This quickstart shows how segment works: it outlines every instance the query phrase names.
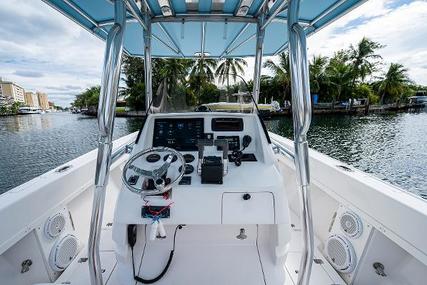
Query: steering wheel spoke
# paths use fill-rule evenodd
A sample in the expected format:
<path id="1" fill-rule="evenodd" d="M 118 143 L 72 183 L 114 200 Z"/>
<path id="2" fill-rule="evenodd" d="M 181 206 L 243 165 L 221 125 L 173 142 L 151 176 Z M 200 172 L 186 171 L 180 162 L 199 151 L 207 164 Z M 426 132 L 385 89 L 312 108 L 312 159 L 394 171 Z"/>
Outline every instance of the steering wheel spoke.
<path id="1" fill-rule="evenodd" d="M 160 178 L 161 177 L 165 174 L 166 174 L 171 164 L 173 157 L 170 153 L 166 161 L 160 168 L 153 170 L 153 174 L 154 174 L 156 178 Z"/>
<path id="2" fill-rule="evenodd" d="M 154 173 L 154 171 L 148 171 L 140 168 L 134 165 L 130 165 L 129 168 L 130 169 L 134 171 L 136 173 L 143 176 L 150 178 L 155 178 Z"/>

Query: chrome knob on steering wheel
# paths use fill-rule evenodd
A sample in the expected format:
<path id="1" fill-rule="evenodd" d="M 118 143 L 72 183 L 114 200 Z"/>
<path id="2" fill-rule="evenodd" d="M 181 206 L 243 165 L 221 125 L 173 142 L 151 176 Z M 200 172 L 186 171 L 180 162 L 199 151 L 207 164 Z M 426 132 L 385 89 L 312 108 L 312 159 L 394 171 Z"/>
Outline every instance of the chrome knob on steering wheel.
<path id="1" fill-rule="evenodd" d="M 124 167 L 122 177 L 122 181 L 130 191 L 144 195 L 152 195 L 161 194 L 169 191 L 172 187 L 180 182 L 185 172 L 185 160 L 182 154 L 174 149 L 166 147 L 156 147 L 147 149 L 141 151 L 131 157 Z M 158 154 L 160 153 L 168 153 L 167 159 L 165 161 L 160 167 L 149 170 L 144 169 L 135 165 L 135 164 L 139 158 L 153 154 Z M 155 189 L 149 190 L 143 187 L 137 188 L 129 182 L 129 177 L 132 175 L 128 175 L 129 169 L 140 176 L 153 180 Z M 176 178 L 169 183 L 167 183 L 163 177 L 167 172 L 173 161 L 175 161 L 175 156 L 182 166 Z"/>

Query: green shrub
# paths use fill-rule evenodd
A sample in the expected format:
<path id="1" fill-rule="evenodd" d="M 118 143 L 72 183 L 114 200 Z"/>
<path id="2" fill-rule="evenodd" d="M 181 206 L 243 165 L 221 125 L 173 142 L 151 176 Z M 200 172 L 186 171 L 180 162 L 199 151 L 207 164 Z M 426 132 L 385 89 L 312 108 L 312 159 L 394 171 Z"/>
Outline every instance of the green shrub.
<path id="1" fill-rule="evenodd" d="M 126 107 L 116 107 L 116 113 L 125 113 L 126 111 Z"/>

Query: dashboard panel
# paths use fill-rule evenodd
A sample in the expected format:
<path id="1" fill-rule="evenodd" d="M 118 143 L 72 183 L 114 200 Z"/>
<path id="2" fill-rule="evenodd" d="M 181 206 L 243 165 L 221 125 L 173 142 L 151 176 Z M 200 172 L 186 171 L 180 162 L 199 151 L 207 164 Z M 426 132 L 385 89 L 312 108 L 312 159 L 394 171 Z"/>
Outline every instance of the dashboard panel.
<path id="1" fill-rule="evenodd" d="M 181 151 L 197 151 L 198 149 L 197 144 L 198 140 L 204 138 L 204 118 L 176 118 L 170 119 L 156 118 L 154 122 L 153 147 L 163 146 L 172 148 Z"/>
<path id="2" fill-rule="evenodd" d="M 223 219 L 221 202 L 225 193 L 236 193 L 236 208 L 240 207 L 240 203 L 249 202 L 242 198 L 244 194 L 250 193 L 254 202 L 257 196 L 251 193 L 269 192 L 282 195 L 282 178 L 275 169 L 277 160 L 273 151 L 268 142 L 257 115 L 252 113 L 244 114 L 237 113 L 195 112 L 186 113 L 158 114 L 149 115 L 141 131 L 139 142 L 134 145 L 131 155 L 135 155 L 142 151 L 155 147 L 163 146 L 173 148 L 184 156 L 186 173 L 178 184 L 173 186 L 169 194 L 169 199 L 165 200 L 163 195 L 146 196 L 146 201 L 135 199 L 135 195 L 130 191 L 121 191 L 117 210 L 119 223 L 130 224 L 152 223 L 147 219 L 141 219 L 141 208 L 148 202 L 151 207 L 164 207 L 173 202 L 173 209 L 169 218 L 162 221 L 166 224 L 211 224 L 223 223 Z M 136 160 L 134 166 L 151 171 L 159 168 L 164 165 L 165 154 L 159 152 L 147 160 L 148 155 Z M 130 171 L 127 180 L 137 188 L 152 189 L 151 182 L 141 176 L 137 179 L 130 176 L 139 174 Z M 166 180 L 176 178 L 180 173 L 180 167 L 184 168 L 179 159 L 169 165 L 166 175 Z M 229 151 L 227 160 L 220 148 L 225 144 L 224 140 L 228 141 Z M 198 149 L 198 143 L 208 143 L 213 140 L 213 145 L 205 145 L 201 158 Z M 251 141 L 248 146 L 244 148 L 247 143 L 246 137 L 251 137 Z M 246 218 L 246 223 L 251 224 L 253 220 Z M 274 216 L 276 221 L 280 220 L 278 216 Z M 215 144 L 219 139 L 222 144 Z M 187 206 L 190 200 L 191 209 Z M 207 204 L 207 200 L 215 201 Z M 222 180 L 222 184 L 217 183 Z"/>
<path id="3" fill-rule="evenodd" d="M 240 137 L 238 136 L 217 136 L 217 139 L 226 139 L 228 142 L 228 147 L 230 151 L 240 150 Z M 217 149 L 218 150 L 222 150 L 222 147 L 218 146 Z"/>

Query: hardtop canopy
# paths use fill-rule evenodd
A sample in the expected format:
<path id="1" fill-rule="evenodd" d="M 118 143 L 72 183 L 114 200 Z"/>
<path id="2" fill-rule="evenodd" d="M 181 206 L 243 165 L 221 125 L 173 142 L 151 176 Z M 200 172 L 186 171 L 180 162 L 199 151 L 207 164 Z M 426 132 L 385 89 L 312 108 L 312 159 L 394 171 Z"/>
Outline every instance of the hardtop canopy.
<path id="1" fill-rule="evenodd" d="M 152 29 L 151 57 L 192 58 L 201 56 L 218 58 L 255 56 L 257 23 L 264 7 L 265 16 L 264 21 L 265 33 L 263 55 L 268 56 L 275 55 L 286 49 L 288 40 L 287 27 L 287 0 L 157 0 L 146 0 L 142 2 L 133 0 L 127 0 L 128 12 L 124 43 L 125 52 L 133 56 L 144 56 L 143 31 L 144 19 L 147 14 L 142 12 L 141 7 L 147 5 Z M 114 23 L 114 6 L 111 0 L 42 0 L 100 38 L 105 40 L 108 32 Z M 299 21 L 308 36 L 364 2 L 366 0 L 302 0 L 300 6 Z M 137 8 L 137 13 L 131 10 L 131 7 Z"/>

